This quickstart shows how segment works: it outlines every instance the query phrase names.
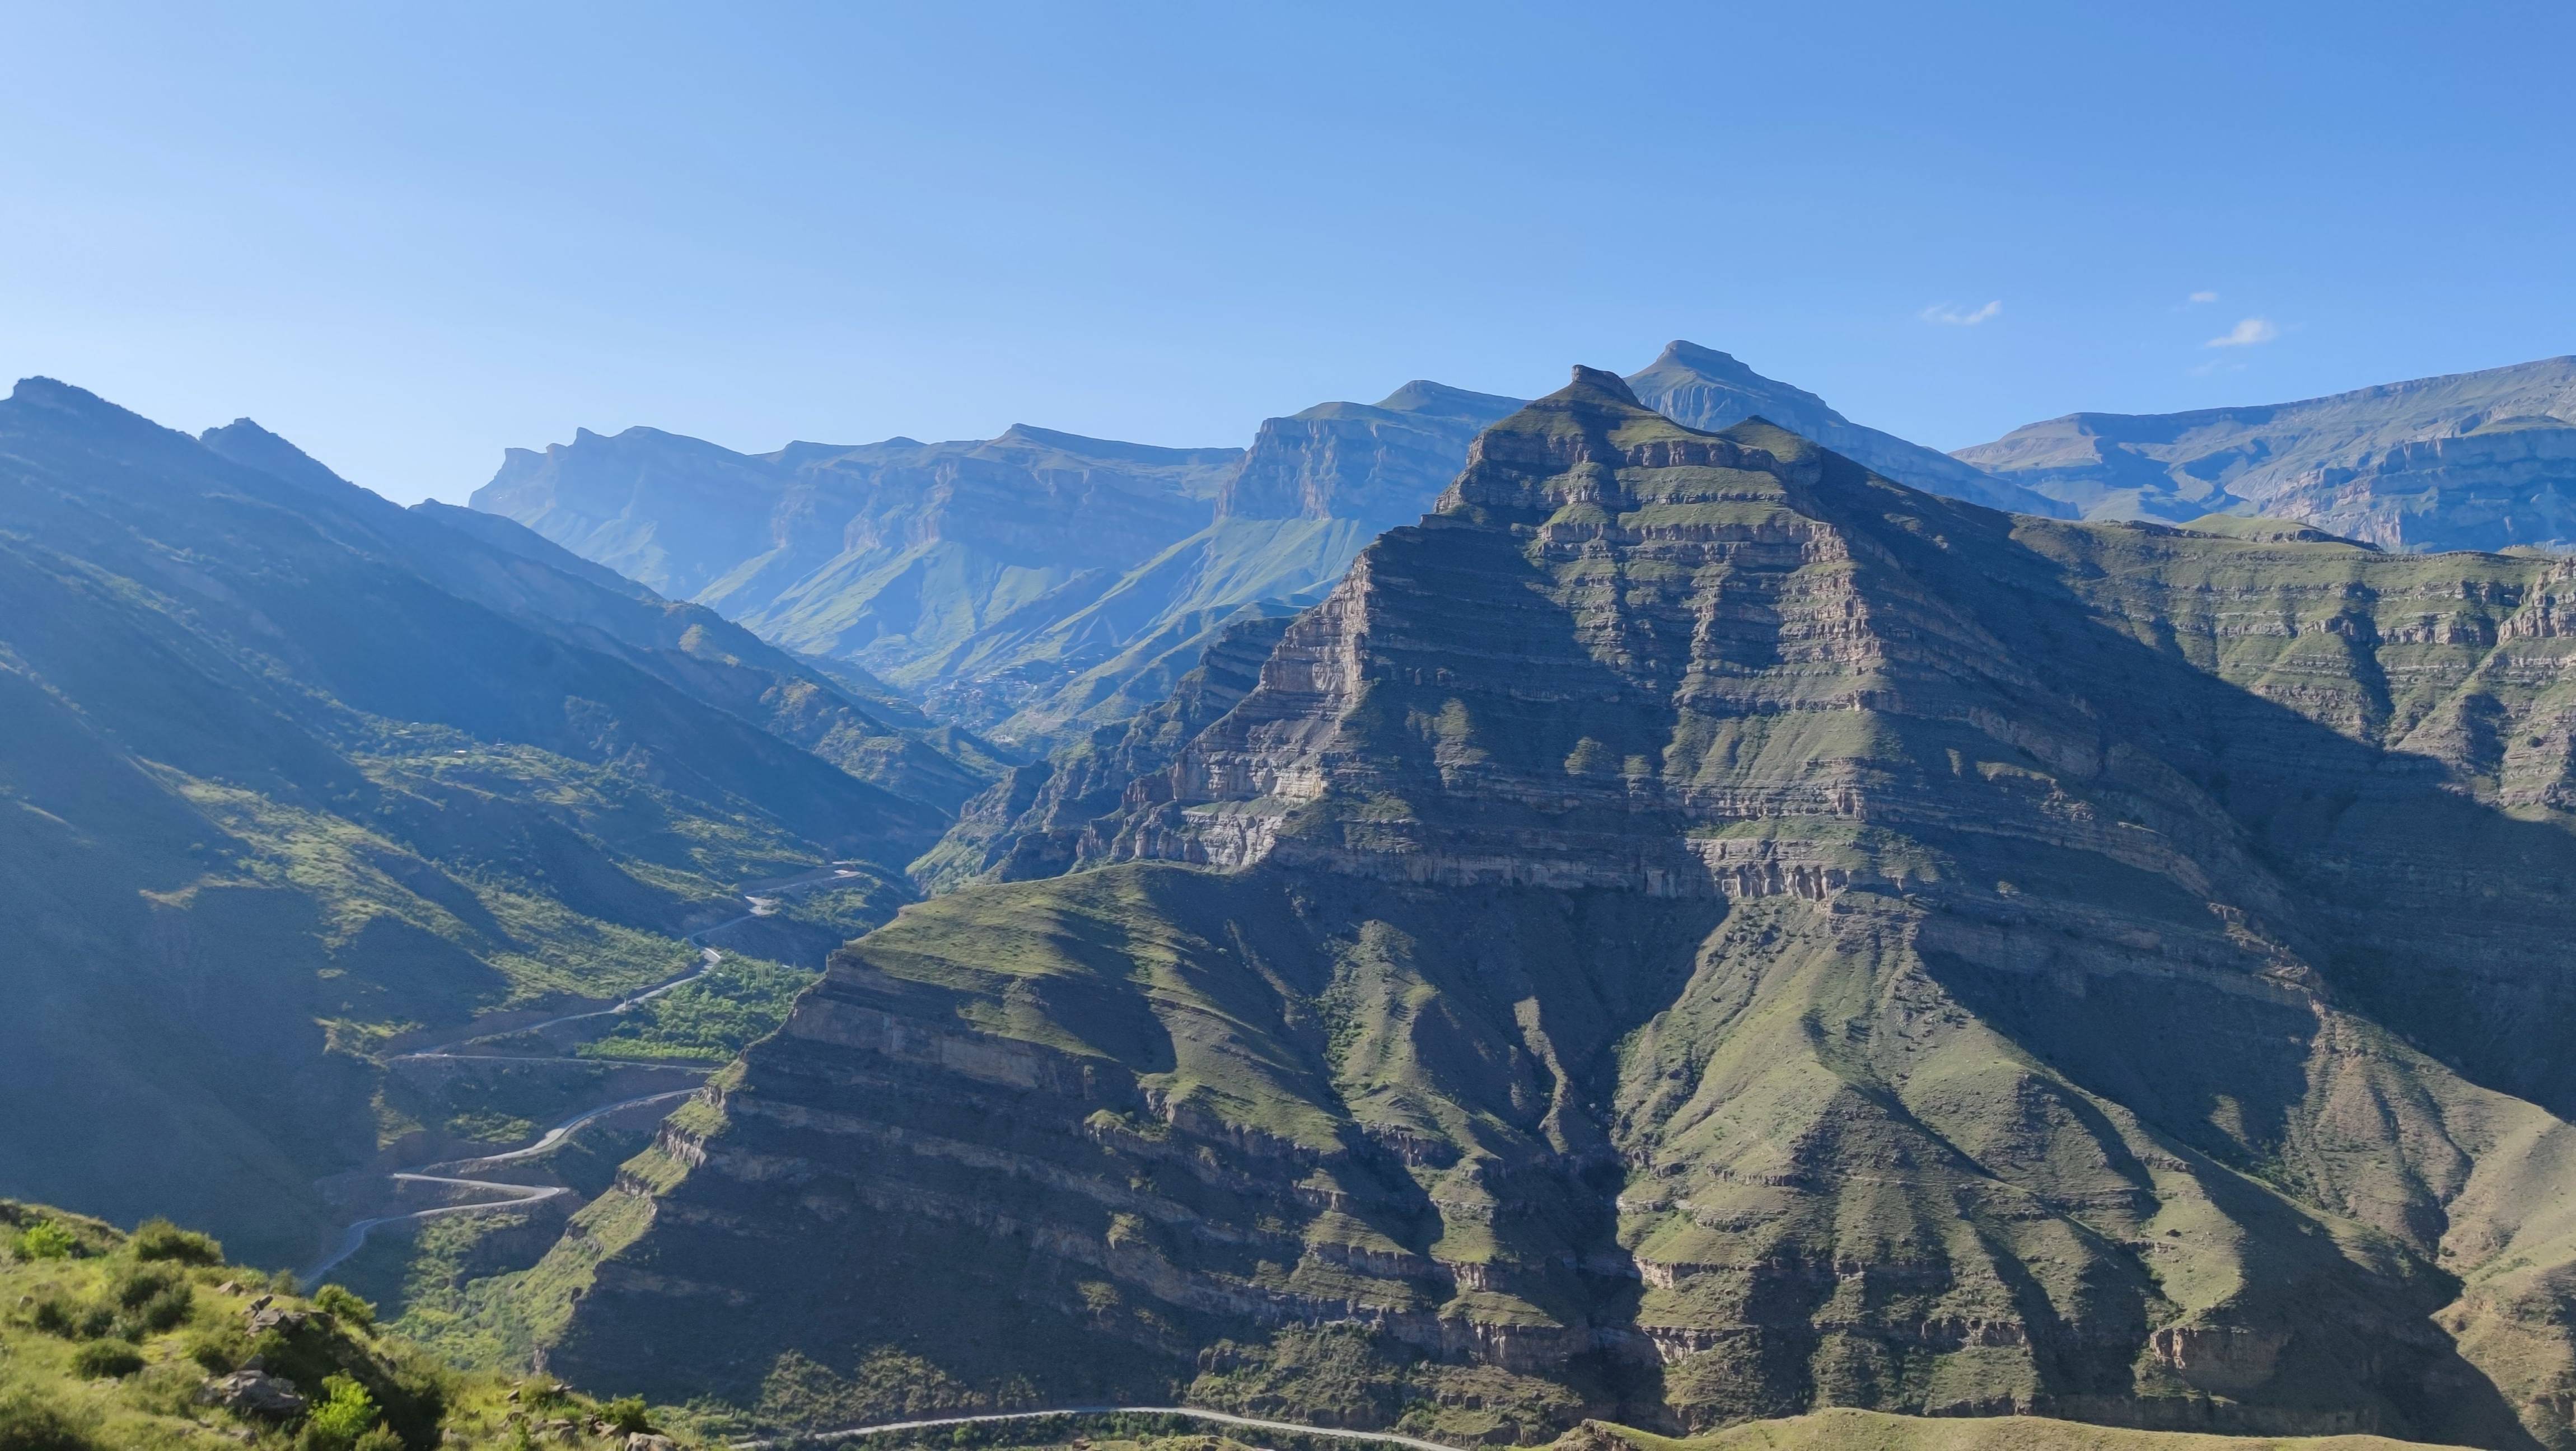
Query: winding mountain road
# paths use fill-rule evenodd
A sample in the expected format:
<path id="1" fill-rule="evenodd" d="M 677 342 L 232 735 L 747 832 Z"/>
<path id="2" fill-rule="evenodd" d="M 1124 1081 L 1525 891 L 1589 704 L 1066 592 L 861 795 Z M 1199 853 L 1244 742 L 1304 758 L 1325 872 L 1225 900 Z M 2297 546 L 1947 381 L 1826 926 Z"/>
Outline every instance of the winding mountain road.
<path id="1" fill-rule="evenodd" d="M 382 1225 L 531 1204 L 573 1192 L 563 1187 L 524 1186 L 469 1179 L 456 1179 L 404 1171 L 387 1176 L 393 1180 L 439 1183 L 507 1193 L 510 1197 L 493 1201 L 441 1206 L 403 1214 L 365 1218 L 350 1224 L 333 1250 L 299 1275 L 300 1283 L 317 1285 L 323 1275 L 361 1248 L 372 1230 Z"/>
<path id="2" fill-rule="evenodd" d="M 496 1194 L 499 1198 L 361 1219 L 347 1226 L 330 1251 L 298 1276 L 308 1288 L 360 1249 L 374 1229 L 386 1225 L 526 1206 L 572 1193 L 570 1189 L 427 1173 L 440 1168 L 477 1169 L 538 1158 L 590 1122 L 625 1109 L 687 1097 L 698 1089 L 681 1089 L 634 1097 L 588 1108 L 550 1128 L 524 1147 L 491 1155 L 437 1161 L 387 1173 L 389 1182 L 438 1184 Z M 701 959 L 693 971 L 604 1007 L 456 1040 L 396 1056 L 390 1062 L 440 1060 L 577 1063 L 669 1067 L 684 1071 L 713 1072 L 711 1067 L 626 1060 L 464 1053 L 457 1050 L 571 1023 L 619 1015 L 705 976 L 721 963 L 722 954 L 704 940 L 718 932 L 775 912 L 782 897 L 859 877 L 859 871 L 837 864 L 796 877 L 764 884 L 742 894 L 749 911 L 686 935 L 681 940 L 700 945 Z"/>
<path id="3" fill-rule="evenodd" d="M 1040 1419 L 1051 1417 L 1120 1414 L 1175 1416 L 1234 1427 L 1404 1446 L 1419 1451 L 1460 1451 L 1452 1446 L 1390 1432 L 1353 1430 L 1261 1419 L 1188 1407 L 1124 1406 L 1090 1406 L 1026 1412 L 997 1413 L 885 1423 L 783 1437 L 730 1442 L 730 1451 L 770 1451 L 774 1448 L 847 1440 L 877 1434 Z"/>

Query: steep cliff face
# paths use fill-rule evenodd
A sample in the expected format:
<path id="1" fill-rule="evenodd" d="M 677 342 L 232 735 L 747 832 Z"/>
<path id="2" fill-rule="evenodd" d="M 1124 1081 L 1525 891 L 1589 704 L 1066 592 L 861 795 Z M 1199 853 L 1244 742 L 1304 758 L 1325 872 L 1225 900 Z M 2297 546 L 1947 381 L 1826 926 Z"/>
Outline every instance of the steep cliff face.
<path id="1" fill-rule="evenodd" d="M 1247 695 L 1124 793 L 1100 869 L 954 892 L 859 940 L 715 1099 L 684 1116 L 549 1260 L 554 1365 L 611 1386 L 670 1376 L 753 1401 L 783 1376 L 857 1385 L 863 1359 L 897 1350 L 940 1367 L 958 1398 L 1006 1401 L 1150 1391 L 1287 1409 L 1334 1403 L 1314 1325 L 1344 1324 L 1429 1419 L 1484 1416 L 1525 1435 L 1582 1407 L 1688 1427 L 1838 1403 L 1915 1411 L 2033 1410 L 2129 1424 L 2273 1432 L 2361 1429 L 2487 1446 L 2572 1445 L 2576 1083 L 2556 1050 L 2576 1021 L 2562 944 L 2576 927 L 2567 566 L 2537 558 L 2390 555 L 2289 530 L 2255 538 L 2017 518 L 1911 491 L 1758 419 L 1706 434 L 1648 412 L 1616 377 L 1589 372 L 1484 434 L 1434 517 L 1389 533 L 1280 638 Z"/>
<path id="2" fill-rule="evenodd" d="M 1520 408 L 1523 401 L 1416 380 L 1374 405 L 1329 402 L 1290 416 L 1265 421 L 1240 470 L 1228 482 L 1220 498 L 1220 518 L 1345 518 L 1369 526 L 1371 533 L 1417 520 L 1455 473 L 1471 440 L 1483 429 Z"/>
<path id="3" fill-rule="evenodd" d="M 1136 565 L 1208 524 L 1218 487 L 1242 456 L 1240 449 L 1170 449 L 1092 439 L 1019 425 L 990 441 L 924 444 L 903 438 L 857 448 L 800 443 L 757 457 L 645 428 L 605 437 L 582 430 L 572 445 L 510 452 L 497 476 L 474 495 L 473 507 L 519 521 L 558 544 L 670 595 L 712 606 L 778 644 L 809 653 L 843 655 L 898 680 L 1000 620 L 1066 590 L 1093 595 Z"/>
<path id="4" fill-rule="evenodd" d="M 2556 358 L 2492 370 L 2407 381 L 2292 403 L 2150 416 L 2081 413 L 2024 427 L 1991 443 L 1960 451 L 1957 458 L 2072 506 L 2087 517 L 2183 520 L 2217 512 L 2254 513 L 2301 521 L 2387 547 L 2425 550 L 2566 547 L 2576 532 L 2576 358 Z"/>
<path id="5" fill-rule="evenodd" d="M 1375 404 L 1329 403 L 1265 423 L 1241 463 L 1223 482 L 1209 527 L 1169 547 L 1089 598 L 1058 597 L 1058 610 L 1031 610 L 991 628 L 938 662 L 941 682 L 927 692 L 933 703 L 965 719 L 996 721 L 995 732 L 1020 741 L 1079 741 L 1087 728 L 1121 723 L 1165 696 L 1232 622 L 1309 605 L 1336 582 L 1360 550 L 1382 530 L 1420 518 L 1455 473 L 1476 433 L 1520 406 L 1518 401 L 1416 380 Z"/>

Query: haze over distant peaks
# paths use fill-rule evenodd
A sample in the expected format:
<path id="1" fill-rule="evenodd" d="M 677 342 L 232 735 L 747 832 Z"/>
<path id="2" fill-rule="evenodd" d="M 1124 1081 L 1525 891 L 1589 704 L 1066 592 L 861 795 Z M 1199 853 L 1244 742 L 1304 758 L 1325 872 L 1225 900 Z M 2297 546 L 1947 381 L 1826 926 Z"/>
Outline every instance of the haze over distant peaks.
<path id="1" fill-rule="evenodd" d="M 2255 513 L 2308 522 L 2334 533 L 2408 550 L 2576 545 L 2576 357 L 2560 357 L 2500 368 L 2393 383 L 2295 402 L 2156 415 L 2081 412 L 2025 426 L 1993 442 L 1958 451 L 1957 457 L 2079 509 L 2086 517 L 2185 520 L 2211 512 Z"/>
<path id="2" fill-rule="evenodd" d="M 1413 379 L 1375 403 L 1328 402 L 1264 422 L 1248 450 L 1158 448 L 1017 425 L 993 440 L 924 444 L 902 438 L 859 447 L 800 443 L 752 456 L 641 428 L 608 437 L 580 430 L 573 445 L 514 451 L 472 502 L 661 590 L 713 606 L 787 648 L 854 661 L 961 722 L 1031 746 L 1062 743 L 1163 696 L 1231 620 L 1311 604 L 1369 540 L 1428 511 L 1463 463 L 1475 434 L 1522 406 L 1520 400 Z M 1791 421 L 1905 482 L 1978 502 L 2048 514 L 2063 508 L 1938 453 L 1850 423 L 1814 395 L 1763 377 L 1724 353 L 1678 341 L 1633 381 L 1647 401 L 1695 424 L 1728 424 L 1754 414 Z"/>

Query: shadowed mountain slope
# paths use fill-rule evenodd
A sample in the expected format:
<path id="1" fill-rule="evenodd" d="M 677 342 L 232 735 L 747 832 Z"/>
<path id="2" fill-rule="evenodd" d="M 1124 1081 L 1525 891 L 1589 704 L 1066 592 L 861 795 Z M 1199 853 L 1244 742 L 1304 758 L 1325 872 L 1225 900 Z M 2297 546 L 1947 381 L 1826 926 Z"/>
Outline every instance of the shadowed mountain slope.
<path id="1" fill-rule="evenodd" d="M 1394 1401 L 1538 1432 L 1584 1412 L 1679 1430 L 1838 1405 L 2277 1434 L 2359 1431 L 2495 1447 L 2568 1446 L 2576 1385 L 2576 1078 L 2559 1049 L 2576 1025 L 2570 567 L 2534 557 L 2385 555 L 2342 542 L 2017 518 L 1907 489 L 1759 419 L 1707 434 L 1648 412 L 1615 376 L 1579 369 L 1574 384 L 1485 432 L 1434 516 L 1380 537 L 1326 601 L 1289 624 L 1242 699 L 1124 791 L 1098 868 L 943 895 L 845 949 L 788 1023 L 582 1217 L 523 1290 L 559 1369 L 605 1386 L 682 1382 L 791 1415 L 780 1386 L 857 1388 L 895 1346 L 963 1398 L 1056 1402 L 1184 1392 L 1211 1406 L 1315 1408 L 1360 1383 L 1405 1387 Z"/>
<path id="2" fill-rule="evenodd" d="M 355 1166 L 413 1126 L 374 1102 L 378 1051 L 396 1031 L 462 1022 L 478 1010 L 595 998 L 672 977 L 697 956 L 680 935 L 729 913 L 736 885 L 846 858 L 873 864 L 843 905 L 846 931 L 878 921 L 904 893 L 894 870 L 934 839 L 974 776 L 922 750 L 740 628 L 565 559 L 534 539 L 492 548 L 493 520 L 464 532 L 355 488 L 248 422 L 190 440 L 60 383 L 29 379 L 0 409 L 0 850 L 0 921 L 21 967 L 0 1027 L 0 1094 L 19 1108 L 0 1129 L 0 1187 L 128 1220 L 148 1212 L 185 1215 L 270 1263 L 308 1251 L 318 1230 L 313 1179 Z"/>
<path id="3" fill-rule="evenodd" d="M 2401 382 L 2292 403 L 2159 415 L 2075 414 L 2018 429 L 1998 441 L 1959 451 L 1958 458 L 2074 506 L 2087 517 L 2185 520 L 2211 513 L 2256 513 L 2311 523 L 2328 531 L 2392 548 L 2494 550 L 2522 544 L 2564 549 L 2576 543 L 2576 358 L 2562 357 L 2502 368 Z"/>

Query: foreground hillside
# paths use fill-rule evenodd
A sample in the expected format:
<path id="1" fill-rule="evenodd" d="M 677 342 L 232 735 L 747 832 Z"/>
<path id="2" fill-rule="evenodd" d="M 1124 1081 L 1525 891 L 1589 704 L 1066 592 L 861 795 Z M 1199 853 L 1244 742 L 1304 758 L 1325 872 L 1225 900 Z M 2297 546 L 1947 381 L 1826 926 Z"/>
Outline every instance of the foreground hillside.
<path id="1" fill-rule="evenodd" d="M 387 1054 L 485 1015 L 596 1003 L 678 976 L 701 958 L 689 936 L 739 914 L 742 885 L 848 862 L 849 885 L 802 901 L 802 936 L 769 935 L 758 951 L 811 955 L 885 917 L 909 892 L 899 872 L 981 783 L 972 770 L 870 713 L 857 699 L 705 609 L 670 604 L 499 519 L 396 508 L 245 423 L 192 440 L 60 383 L 33 379 L 0 404 L 0 833 L 0 927 L 15 965 L 0 1047 L 0 1189 L 128 1221 L 167 1212 L 210 1227 L 256 1263 L 303 1263 L 327 1228 L 314 1180 L 361 1166 L 398 1140 L 455 1128 L 384 1092 Z"/>
<path id="2" fill-rule="evenodd" d="M 96 1220 L 0 1199 L 0 1446 L 12 1451 L 105 1451 L 252 1446 L 319 1451 L 430 1451 L 439 1447 L 527 1446 L 535 1434 L 561 1446 L 623 1447 L 631 1436 L 662 1436 L 640 1401 L 608 1407 L 548 1380 L 459 1373 L 375 1326 L 368 1306 L 331 1286 L 310 1300 L 280 1288 L 259 1272 L 226 1264 L 215 1242 L 156 1221 L 129 1237 Z"/>
<path id="3" fill-rule="evenodd" d="M 2550 558 L 2388 555 L 2294 528 L 2217 533 L 2018 518 L 1908 490 L 1759 420 L 1704 434 L 1645 410 L 1616 377 L 1592 372 L 1485 433 L 1434 516 L 1374 543 L 1328 600 L 1288 624 L 1244 692 L 1083 827 L 1091 870 L 970 888 L 919 905 L 842 952 L 788 1020 L 577 1220 L 534 1279 L 553 1366 L 599 1387 L 704 1390 L 792 1421 L 799 1405 L 868 1406 L 891 1356 L 951 1405 L 1162 1397 L 1261 1415 L 1463 1427 L 1537 1440 L 1589 1415 L 1682 1431 L 1839 1405 L 2282 1435 L 2356 1431 L 2492 1447 L 2576 1446 L 2576 1075 L 2562 1049 L 2576 1023 L 2570 574 Z"/>

